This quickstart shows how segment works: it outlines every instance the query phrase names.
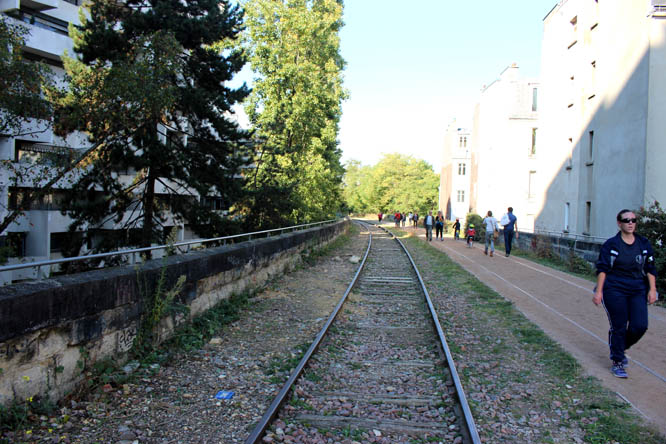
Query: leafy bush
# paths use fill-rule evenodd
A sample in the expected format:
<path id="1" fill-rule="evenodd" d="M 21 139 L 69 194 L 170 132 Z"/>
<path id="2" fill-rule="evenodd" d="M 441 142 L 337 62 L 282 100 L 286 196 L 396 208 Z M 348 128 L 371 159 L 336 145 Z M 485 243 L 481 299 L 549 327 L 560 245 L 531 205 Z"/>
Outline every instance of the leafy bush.
<path id="1" fill-rule="evenodd" d="M 655 264 L 657 271 L 657 290 L 662 295 L 666 293 L 666 212 L 660 206 L 659 202 L 656 201 L 647 208 L 643 207 L 635 213 L 638 219 L 637 232 L 649 240 L 655 252 Z"/>
<path id="2" fill-rule="evenodd" d="M 483 219 L 481 216 L 475 213 L 468 213 L 466 217 L 465 223 L 463 229 L 463 234 L 465 233 L 469 224 L 473 224 L 475 229 L 476 229 L 476 233 L 474 238 L 475 242 L 485 238 L 485 227 L 483 223 L 482 224 Z"/>
<path id="3" fill-rule="evenodd" d="M 548 259 L 553 259 L 557 257 L 553 251 L 552 243 L 549 237 L 542 235 L 538 234 L 533 236 L 531 240 L 531 248 L 535 253 L 537 257 Z"/>

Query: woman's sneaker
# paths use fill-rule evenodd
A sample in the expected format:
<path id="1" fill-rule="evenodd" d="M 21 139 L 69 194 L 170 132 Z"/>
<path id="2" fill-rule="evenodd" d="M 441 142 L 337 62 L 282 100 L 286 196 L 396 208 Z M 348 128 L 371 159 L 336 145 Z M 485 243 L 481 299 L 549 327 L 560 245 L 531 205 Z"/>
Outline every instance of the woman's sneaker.
<path id="1" fill-rule="evenodd" d="M 614 362 L 611 369 L 612 374 L 616 377 L 621 378 L 628 378 L 628 374 L 627 374 L 623 364 L 622 362 Z"/>

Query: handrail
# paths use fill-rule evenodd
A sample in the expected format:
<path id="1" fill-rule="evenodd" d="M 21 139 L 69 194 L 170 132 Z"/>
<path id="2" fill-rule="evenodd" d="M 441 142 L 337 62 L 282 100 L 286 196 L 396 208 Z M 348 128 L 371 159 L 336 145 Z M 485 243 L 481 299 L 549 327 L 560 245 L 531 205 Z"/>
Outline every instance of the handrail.
<path id="1" fill-rule="evenodd" d="M 534 234 L 541 234 L 548 235 L 561 238 L 565 238 L 578 241 L 577 240 L 598 242 L 602 242 L 608 239 L 607 238 L 595 236 L 584 234 L 571 233 L 546 230 L 542 229 L 535 229 L 530 233 Z M 531 231 L 525 231 L 527 234 Z"/>
<path id="2" fill-rule="evenodd" d="M 197 239 L 175 243 L 127 250 L 123 250 L 112 252 L 94 254 L 82 256 L 41 261 L 30 262 L 5 266 L 0 266 L 0 272 L 11 271 L 20 269 L 45 266 L 85 260 L 103 258 L 120 255 L 133 254 L 176 247 L 187 246 L 189 252 L 189 246 L 193 244 L 203 244 L 211 242 L 223 241 L 248 236 L 250 240 L 252 235 L 268 234 L 279 231 L 281 235 L 285 230 L 291 230 L 330 223 L 337 221 L 339 219 L 333 219 L 324 221 L 306 224 L 303 224 L 280 228 L 233 235 L 206 239 Z"/>

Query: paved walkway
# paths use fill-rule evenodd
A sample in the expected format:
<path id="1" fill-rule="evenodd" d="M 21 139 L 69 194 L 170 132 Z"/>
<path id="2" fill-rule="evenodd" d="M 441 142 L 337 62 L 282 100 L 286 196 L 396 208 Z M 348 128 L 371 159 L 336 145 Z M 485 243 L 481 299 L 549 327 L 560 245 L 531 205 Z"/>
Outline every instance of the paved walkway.
<path id="1" fill-rule="evenodd" d="M 467 248 L 464 241 L 445 237 L 444 241 L 432 241 L 432 245 L 442 251 L 491 288 L 515 304 L 518 309 L 575 357 L 587 373 L 600 379 L 604 385 L 632 404 L 636 410 L 666 435 L 666 421 L 663 416 L 666 411 L 666 309 L 649 305 L 649 329 L 641 341 L 629 350 L 628 379 L 618 379 L 611 375 L 607 338 L 609 326 L 605 310 L 592 304 L 593 283 L 515 256 L 506 258 L 502 249 L 494 257 L 484 256 L 482 244 L 475 244 L 473 248 Z M 424 239 L 424 229 L 417 229 L 420 238 Z"/>

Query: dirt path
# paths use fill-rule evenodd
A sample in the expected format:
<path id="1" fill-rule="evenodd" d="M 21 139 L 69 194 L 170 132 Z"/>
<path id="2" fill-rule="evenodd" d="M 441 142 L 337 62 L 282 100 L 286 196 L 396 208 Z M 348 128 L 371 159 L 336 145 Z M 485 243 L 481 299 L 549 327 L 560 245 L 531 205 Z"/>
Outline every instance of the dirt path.
<path id="1" fill-rule="evenodd" d="M 484 256 L 482 244 L 475 244 L 472 249 L 467 248 L 464 242 L 448 238 L 443 241 L 432 241 L 432 245 L 446 254 L 481 281 L 515 304 L 517 308 L 574 356 L 587 373 L 600 379 L 604 385 L 625 399 L 641 414 L 666 435 L 666 422 L 663 415 L 666 410 L 666 326 L 666 309 L 654 306 L 649 306 L 649 330 L 639 343 L 629 351 L 628 379 L 618 379 L 611 375 L 607 341 L 608 323 L 604 308 L 592 305 L 592 293 L 593 283 L 535 263 L 522 258 L 511 257 L 506 258 L 502 249 L 494 257 Z M 419 237 L 424 239 L 423 230 L 419 228 Z"/>

